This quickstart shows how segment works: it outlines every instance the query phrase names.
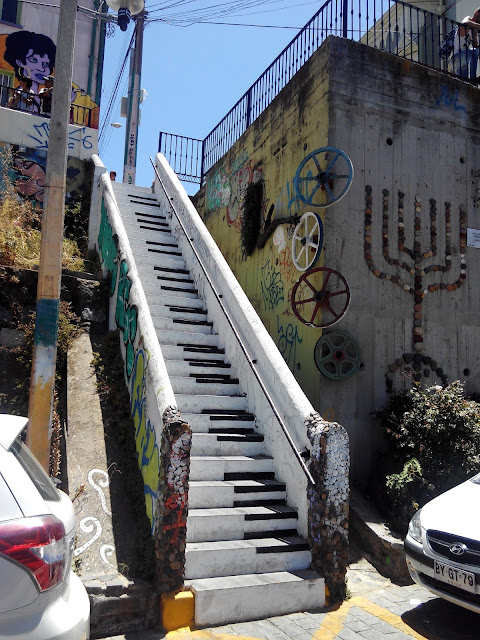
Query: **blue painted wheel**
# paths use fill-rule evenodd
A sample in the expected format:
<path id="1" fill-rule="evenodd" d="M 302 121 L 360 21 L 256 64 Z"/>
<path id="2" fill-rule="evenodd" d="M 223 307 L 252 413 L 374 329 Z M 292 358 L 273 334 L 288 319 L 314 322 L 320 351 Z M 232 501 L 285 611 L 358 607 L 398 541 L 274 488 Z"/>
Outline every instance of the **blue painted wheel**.
<path id="1" fill-rule="evenodd" d="M 292 240 L 292 259 L 295 266 L 301 272 L 306 271 L 314 266 L 317 261 L 323 247 L 324 234 L 322 221 L 319 215 L 313 212 L 307 212 L 303 214 L 295 228 Z"/>
<path id="2" fill-rule="evenodd" d="M 318 341 L 314 350 L 314 357 L 316 365 L 320 372 L 328 378 L 335 381 L 339 381 L 347 379 L 354 375 L 360 369 L 361 359 L 360 347 L 358 343 L 349 333 L 337 330 L 323 335 Z"/>
<path id="3" fill-rule="evenodd" d="M 336 203 L 345 196 L 349 189 L 353 180 L 354 172 L 352 162 L 345 152 L 335 147 L 322 147 L 308 154 L 299 165 L 294 178 L 294 185 L 298 198 L 309 206 L 326 208 Z"/>

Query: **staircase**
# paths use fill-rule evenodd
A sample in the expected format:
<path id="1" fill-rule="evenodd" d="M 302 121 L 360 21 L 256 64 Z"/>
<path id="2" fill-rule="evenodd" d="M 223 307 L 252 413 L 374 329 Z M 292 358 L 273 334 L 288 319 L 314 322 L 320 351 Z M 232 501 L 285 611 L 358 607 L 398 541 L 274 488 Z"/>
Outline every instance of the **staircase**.
<path id="1" fill-rule="evenodd" d="M 322 607 L 325 601 L 323 578 L 309 568 L 311 559 L 308 542 L 297 533 L 297 512 L 287 504 L 286 485 L 276 480 L 272 459 L 265 451 L 263 437 L 255 429 L 255 416 L 249 412 L 248 401 L 227 359 L 220 339 L 214 328 L 176 243 L 169 221 L 150 189 L 113 183 L 114 191 L 144 290 L 179 410 L 192 429 L 192 438 L 185 578 L 186 584 L 195 594 L 195 619 L 198 627 L 262 618 Z"/>

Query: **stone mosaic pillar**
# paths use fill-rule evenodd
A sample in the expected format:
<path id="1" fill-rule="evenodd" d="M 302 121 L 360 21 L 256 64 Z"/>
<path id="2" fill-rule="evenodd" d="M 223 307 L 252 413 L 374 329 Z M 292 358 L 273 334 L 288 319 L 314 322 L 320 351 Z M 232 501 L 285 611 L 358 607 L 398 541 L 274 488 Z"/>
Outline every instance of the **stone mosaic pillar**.
<path id="1" fill-rule="evenodd" d="M 346 592 L 346 585 L 345 581 L 348 556 L 348 546 L 349 476 L 349 448 L 348 435 L 342 426 L 334 422 L 327 422 L 317 413 L 312 413 L 306 420 L 308 438 L 312 446 L 310 465 L 309 469 L 315 482 L 314 486 L 309 483 L 308 490 L 309 511 L 308 518 L 308 537 L 312 555 L 312 568 L 325 578 L 325 583 L 332 602 L 344 599 Z"/>
<path id="2" fill-rule="evenodd" d="M 188 486 L 190 465 L 191 433 L 190 426 L 182 420 L 179 412 L 173 408 L 168 408 L 163 415 L 164 426 L 160 450 L 160 466 L 156 522 L 155 546 L 156 566 L 156 579 L 159 592 L 167 592 L 178 591 L 183 587 L 184 579 L 186 536 L 186 523 L 188 511 Z"/>

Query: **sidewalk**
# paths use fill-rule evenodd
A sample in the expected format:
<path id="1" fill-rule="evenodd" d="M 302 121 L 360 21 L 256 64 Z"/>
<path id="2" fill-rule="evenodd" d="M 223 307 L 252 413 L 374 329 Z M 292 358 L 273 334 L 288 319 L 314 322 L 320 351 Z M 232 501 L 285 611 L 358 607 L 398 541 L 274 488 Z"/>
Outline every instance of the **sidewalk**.
<path id="1" fill-rule="evenodd" d="M 405 614 L 428 602 L 432 598 L 426 591 L 416 586 L 397 586 L 378 574 L 374 568 L 362 556 L 351 562 L 348 573 L 348 584 L 351 595 L 339 608 L 320 612 L 305 612 L 270 618 L 265 620 L 233 624 L 221 627 L 192 631 L 186 629 L 164 634 L 160 631 L 148 631 L 118 636 L 109 636 L 106 640 L 211 640 L 331 640 L 335 638 L 341 640 L 402 640 L 431 638 L 431 635 L 423 635 L 404 621 Z"/>

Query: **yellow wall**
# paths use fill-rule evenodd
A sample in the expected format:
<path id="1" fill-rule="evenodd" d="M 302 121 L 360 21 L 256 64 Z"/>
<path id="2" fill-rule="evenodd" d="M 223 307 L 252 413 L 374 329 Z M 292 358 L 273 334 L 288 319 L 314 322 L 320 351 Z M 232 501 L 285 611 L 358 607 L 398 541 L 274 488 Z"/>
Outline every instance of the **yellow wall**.
<path id="1" fill-rule="evenodd" d="M 310 152 L 327 145 L 328 121 L 327 95 L 328 81 L 326 73 L 314 83 L 311 75 L 317 73 L 316 66 L 309 63 L 303 68 L 225 156 L 209 171 L 205 187 L 197 196 L 197 207 L 208 228 L 295 376 L 308 396 L 312 397 L 320 375 L 314 365 L 312 353 L 322 330 L 308 327 L 294 316 L 290 302 L 293 286 L 301 274 L 293 264 L 291 246 L 295 224 L 282 224 L 267 241 L 263 249 L 256 249 L 250 257 L 243 258 L 241 242 L 241 224 L 245 189 L 250 182 L 264 181 L 262 219 L 264 220 L 271 205 L 275 205 L 273 219 L 300 215 L 312 209 L 297 196 L 293 182 L 298 166 Z M 322 252 L 315 266 L 323 266 Z"/>

